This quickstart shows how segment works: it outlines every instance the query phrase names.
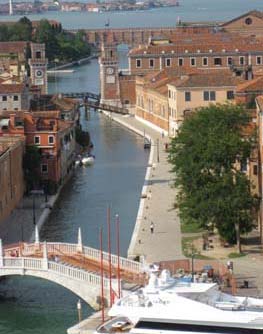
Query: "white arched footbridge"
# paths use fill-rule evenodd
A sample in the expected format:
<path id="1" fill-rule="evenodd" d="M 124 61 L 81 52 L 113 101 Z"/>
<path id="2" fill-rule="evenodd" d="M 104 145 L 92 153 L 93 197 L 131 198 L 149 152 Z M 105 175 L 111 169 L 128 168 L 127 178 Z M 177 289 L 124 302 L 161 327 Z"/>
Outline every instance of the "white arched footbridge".
<path id="1" fill-rule="evenodd" d="M 109 253 L 88 247 L 82 245 L 80 229 L 77 244 L 45 242 L 39 242 L 38 232 L 36 227 L 36 234 L 35 243 L 23 243 L 2 247 L 2 242 L 0 238 L 0 276 L 19 275 L 27 275 L 42 278 L 56 283 L 70 290 L 80 297 L 95 309 L 99 309 L 101 304 L 102 278 L 103 280 L 104 296 L 104 306 L 108 305 L 113 292 L 117 295 L 118 287 L 118 280 L 116 276 L 117 265 L 119 264 L 121 280 L 126 280 L 138 284 L 142 283 L 143 266 L 141 263 L 111 254 L 110 260 L 112 265 L 111 269 L 112 277 L 110 283 L 109 272 Z M 104 272 L 103 279 L 101 273 L 101 263 L 103 263 Z"/>

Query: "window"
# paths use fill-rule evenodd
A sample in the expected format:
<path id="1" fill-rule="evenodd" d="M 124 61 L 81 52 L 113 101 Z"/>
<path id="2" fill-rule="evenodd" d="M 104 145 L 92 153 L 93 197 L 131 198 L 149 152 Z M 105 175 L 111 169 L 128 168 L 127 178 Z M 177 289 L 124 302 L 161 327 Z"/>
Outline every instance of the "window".
<path id="1" fill-rule="evenodd" d="M 234 91 L 227 91 L 227 99 L 229 100 L 234 99 Z"/>
<path id="2" fill-rule="evenodd" d="M 41 173 L 43 174 L 47 174 L 48 172 L 48 165 L 46 164 L 41 164 Z"/>
<path id="3" fill-rule="evenodd" d="M 39 145 L 40 143 L 40 136 L 34 136 L 34 143 L 35 145 Z"/>
<path id="4" fill-rule="evenodd" d="M 217 66 L 221 66 L 222 64 L 222 59 L 220 57 L 216 57 L 215 59 L 214 57 L 214 65 Z"/>
<path id="5" fill-rule="evenodd" d="M 183 58 L 179 58 L 178 61 L 178 66 L 183 66 L 184 62 L 184 59 Z"/>
<path id="6" fill-rule="evenodd" d="M 7 101 L 7 96 L 2 96 L 2 101 Z"/>
<path id="7" fill-rule="evenodd" d="M 37 59 L 41 59 L 41 51 L 36 51 L 36 57 Z"/>
<path id="8" fill-rule="evenodd" d="M 136 68 L 141 68 L 141 59 L 136 59 Z"/>
<path id="9" fill-rule="evenodd" d="M 240 167 L 242 172 L 247 172 L 247 161 L 246 160 L 242 160 L 241 162 L 241 166 Z"/>
<path id="10" fill-rule="evenodd" d="M 54 144 L 54 136 L 48 136 L 48 143 L 50 144 Z"/>
<path id="11" fill-rule="evenodd" d="M 243 56 L 240 56 L 239 59 L 239 63 L 240 65 L 244 65 L 245 64 L 245 60 Z"/>
<path id="12" fill-rule="evenodd" d="M 14 101 L 18 101 L 19 99 L 17 95 L 14 95 L 13 98 Z"/>
<path id="13" fill-rule="evenodd" d="M 215 101 L 216 99 L 216 95 L 215 91 L 210 91 L 210 101 Z"/>
<path id="14" fill-rule="evenodd" d="M 170 67 L 171 65 L 171 58 L 167 58 L 166 57 L 165 62 L 166 67 Z"/>
<path id="15" fill-rule="evenodd" d="M 205 57 L 203 59 L 202 57 L 203 65 L 204 66 L 208 66 L 208 59 L 209 58 Z"/>
<path id="16" fill-rule="evenodd" d="M 171 98 L 171 90 L 169 88 L 168 93 L 168 98 Z"/>
<path id="17" fill-rule="evenodd" d="M 191 66 L 196 66 L 196 58 L 190 58 L 190 62 Z"/>
<path id="18" fill-rule="evenodd" d="M 203 93 L 203 97 L 204 101 L 215 101 L 216 99 L 216 95 L 215 91 L 204 91 Z"/>
<path id="19" fill-rule="evenodd" d="M 191 101 L 191 92 L 185 92 L 185 101 Z"/>
<path id="20" fill-rule="evenodd" d="M 259 166 L 255 165 L 253 167 L 253 173 L 254 175 L 258 175 L 258 167 Z"/>
<path id="21" fill-rule="evenodd" d="M 245 19 L 245 24 L 248 25 L 252 24 L 253 21 L 251 21 L 253 20 L 249 17 Z"/>
<path id="22" fill-rule="evenodd" d="M 154 67 L 154 59 L 149 59 L 149 67 L 152 68 Z"/>
<path id="23" fill-rule="evenodd" d="M 227 59 L 227 63 L 229 66 L 233 64 L 233 60 L 232 57 L 228 57 Z"/>
<path id="24" fill-rule="evenodd" d="M 256 59 L 256 63 L 257 65 L 261 65 L 262 63 L 262 57 L 261 56 L 257 56 Z"/>

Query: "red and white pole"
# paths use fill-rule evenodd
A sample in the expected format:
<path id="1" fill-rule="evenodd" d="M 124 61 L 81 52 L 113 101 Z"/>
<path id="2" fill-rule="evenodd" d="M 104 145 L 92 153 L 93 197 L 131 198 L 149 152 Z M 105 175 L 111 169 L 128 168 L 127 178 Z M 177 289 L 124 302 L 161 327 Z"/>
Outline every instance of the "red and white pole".
<path id="1" fill-rule="evenodd" d="M 118 287 L 118 298 L 122 297 L 121 296 L 120 278 L 120 221 L 119 216 L 120 215 L 116 214 L 116 224 L 117 242 L 117 269 Z"/>
<path id="2" fill-rule="evenodd" d="M 110 306 L 112 306 L 112 276 L 111 259 L 111 224 L 110 211 L 110 207 L 108 207 L 107 212 L 107 216 L 108 234 L 108 252 L 109 256 L 108 260 L 109 266 L 109 272 L 110 290 Z"/>
<path id="3" fill-rule="evenodd" d="M 105 320 L 104 307 L 104 276 L 103 259 L 103 245 L 102 228 L 100 228 L 100 247 L 101 257 L 100 255 L 101 263 L 101 298 L 102 316 L 102 322 L 103 324 Z"/>

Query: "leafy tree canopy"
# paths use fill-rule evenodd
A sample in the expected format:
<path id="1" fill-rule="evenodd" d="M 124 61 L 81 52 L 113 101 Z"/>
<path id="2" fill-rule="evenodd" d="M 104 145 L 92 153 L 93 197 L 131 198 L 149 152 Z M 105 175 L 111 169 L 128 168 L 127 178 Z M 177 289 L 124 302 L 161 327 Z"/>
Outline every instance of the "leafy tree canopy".
<path id="1" fill-rule="evenodd" d="M 77 60 L 90 55 L 90 45 L 85 40 L 85 34 L 82 30 L 74 34 L 70 34 L 62 30 L 61 25 L 55 26 L 51 25 L 49 21 L 43 18 L 33 32 L 32 23 L 27 17 L 23 17 L 16 23 L 8 25 L 4 24 L 0 24 L 0 41 L 31 41 L 39 43 L 45 43 L 46 47 L 46 55 L 50 62 L 54 61 L 55 59 L 59 62 L 67 62 Z"/>
<path id="2" fill-rule="evenodd" d="M 26 150 L 24 155 L 23 162 L 24 175 L 26 183 L 27 192 L 33 189 L 38 185 L 40 180 L 39 175 L 40 161 L 41 163 L 41 157 L 39 149 L 37 146 L 26 146 Z"/>
<path id="3" fill-rule="evenodd" d="M 195 222 L 200 226 L 206 228 L 210 226 L 216 227 L 220 235 L 229 242 L 234 242 L 238 239 L 237 226 L 241 233 L 250 231 L 253 226 L 253 213 L 257 209 L 258 199 L 251 194 L 251 185 L 247 177 L 240 169 L 241 162 L 245 162 L 249 159 L 253 146 L 253 134 L 247 135 L 245 131 L 250 121 L 249 116 L 242 106 L 227 105 L 211 105 L 205 108 L 201 108 L 185 120 L 179 130 L 177 137 L 172 140 L 169 158 L 175 178 L 175 185 L 178 189 L 177 202 L 181 219 L 186 223 Z"/>

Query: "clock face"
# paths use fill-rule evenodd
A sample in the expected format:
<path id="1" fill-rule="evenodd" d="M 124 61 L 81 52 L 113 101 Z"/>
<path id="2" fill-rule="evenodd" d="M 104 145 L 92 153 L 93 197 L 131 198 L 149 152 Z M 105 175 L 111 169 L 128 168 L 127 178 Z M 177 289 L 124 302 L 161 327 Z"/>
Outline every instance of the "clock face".
<path id="1" fill-rule="evenodd" d="M 35 71 L 35 72 L 36 77 L 40 77 L 39 78 L 43 76 L 43 71 L 39 69 Z"/>
<path id="2" fill-rule="evenodd" d="M 111 74 L 110 75 L 114 73 L 114 68 L 110 67 L 109 66 L 106 70 L 107 74 Z"/>

